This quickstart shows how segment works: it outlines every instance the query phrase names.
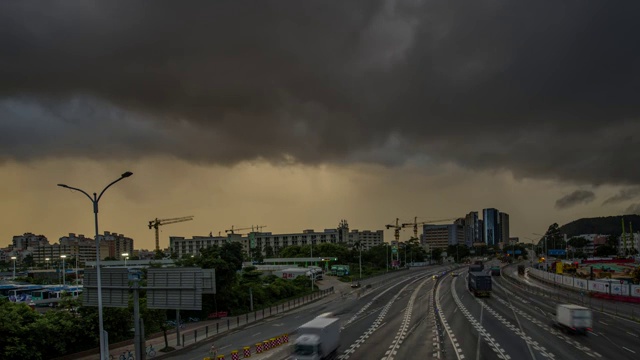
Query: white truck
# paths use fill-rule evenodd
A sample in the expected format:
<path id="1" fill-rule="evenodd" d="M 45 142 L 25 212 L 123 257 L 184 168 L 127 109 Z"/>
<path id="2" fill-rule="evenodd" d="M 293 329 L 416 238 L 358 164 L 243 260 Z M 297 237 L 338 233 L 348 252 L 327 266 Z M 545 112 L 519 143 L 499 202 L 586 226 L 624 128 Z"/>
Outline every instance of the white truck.
<path id="1" fill-rule="evenodd" d="M 298 330 L 299 334 L 294 343 L 294 352 L 292 358 L 298 360 L 310 360 L 333 359 L 337 359 L 337 353 L 340 343 L 340 322 L 339 318 L 320 316 L 302 325 Z"/>
<path id="2" fill-rule="evenodd" d="M 585 334 L 592 330 L 592 313 L 590 309 L 582 306 L 570 304 L 561 304 L 557 305 L 554 325 L 567 331 L 576 333 Z"/>

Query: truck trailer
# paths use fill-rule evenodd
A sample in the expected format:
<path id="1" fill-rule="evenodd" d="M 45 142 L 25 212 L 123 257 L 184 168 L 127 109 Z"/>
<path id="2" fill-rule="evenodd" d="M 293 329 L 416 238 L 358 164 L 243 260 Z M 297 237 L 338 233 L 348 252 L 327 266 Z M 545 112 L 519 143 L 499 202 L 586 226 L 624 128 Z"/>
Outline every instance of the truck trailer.
<path id="1" fill-rule="evenodd" d="M 582 306 L 571 304 L 559 304 L 556 308 L 556 313 L 554 321 L 554 325 L 569 332 L 577 333 L 586 335 L 588 332 L 592 330 L 592 313 L 590 309 Z"/>
<path id="2" fill-rule="evenodd" d="M 320 316 L 302 325 L 298 330 L 299 335 L 294 342 L 294 348 L 293 359 L 300 360 L 309 360 L 336 359 L 338 350 L 340 343 L 340 318 Z"/>
<path id="3" fill-rule="evenodd" d="M 470 272 L 468 278 L 468 289 L 477 297 L 490 297 L 492 288 L 492 280 L 490 275 L 484 272 Z"/>

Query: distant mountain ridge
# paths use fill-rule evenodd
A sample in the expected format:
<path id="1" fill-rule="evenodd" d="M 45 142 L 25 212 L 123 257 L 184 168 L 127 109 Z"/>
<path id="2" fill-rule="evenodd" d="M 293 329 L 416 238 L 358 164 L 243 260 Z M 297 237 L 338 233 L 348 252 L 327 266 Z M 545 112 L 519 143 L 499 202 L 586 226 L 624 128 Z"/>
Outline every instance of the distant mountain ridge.
<path id="1" fill-rule="evenodd" d="M 632 224 L 634 233 L 640 232 L 640 215 L 618 215 L 620 216 L 615 216 L 588 218 L 582 218 L 563 225 L 559 228 L 561 233 L 566 234 L 568 238 L 584 234 L 603 234 L 619 236 L 622 232 L 622 226 L 621 219 L 624 218 L 625 230 L 629 234 L 629 224 Z"/>

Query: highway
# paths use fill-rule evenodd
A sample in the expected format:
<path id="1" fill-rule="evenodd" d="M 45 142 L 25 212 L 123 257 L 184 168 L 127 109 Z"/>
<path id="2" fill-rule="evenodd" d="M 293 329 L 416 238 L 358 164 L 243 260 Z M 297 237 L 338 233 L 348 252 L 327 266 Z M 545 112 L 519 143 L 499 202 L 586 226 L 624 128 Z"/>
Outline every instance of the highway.
<path id="1" fill-rule="evenodd" d="M 290 335 L 290 343 L 296 338 L 296 329 L 301 325 L 319 315 L 329 313 L 340 318 L 342 323 L 340 354 L 341 359 L 360 359 L 369 358 L 370 354 L 389 355 L 388 359 L 403 359 L 415 352 L 416 348 L 407 348 L 405 340 L 413 339 L 416 344 L 420 343 L 420 352 L 432 353 L 434 345 L 431 336 L 427 342 L 423 335 L 427 331 L 432 333 L 433 320 L 429 321 L 429 314 L 433 315 L 432 301 L 429 297 L 435 283 L 431 276 L 435 273 L 444 271 L 445 267 L 417 268 L 390 274 L 363 281 L 361 288 L 355 291 L 343 291 L 343 294 L 337 293 L 317 302 L 249 326 L 225 335 L 215 340 L 216 348 L 228 359 L 231 350 L 242 350 L 242 348 L 285 333 Z M 207 356 L 212 341 L 207 341 L 161 357 L 168 359 L 200 360 Z M 253 354 L 251 359 L 288 359 L 291 353 L 290 346 L 282 346 L 259 355 Z"/>
<path id="2" fill-rule="evenodd" d="M 291 344 L 297 336 L 296 329 L 304 323 L 321 314 L 329 313 L 340 318 L 342 329 L 338 359 L 476 359 L 612 359 L 619 360 L 640 358 L 640 324 L 608 312 L 593 311 L 593 331 L 586 336 L 567 334 L 552 326 L 553 313 L 558 302 L 557 288 L 534 282 L 517 274 L 515 264 L 503 268 L 503 276 L 494 276 L 491 298 L 476 298 L 467 288 L 467 267 L 460 267 L 443 275 L 450 267 L 443 266 L 414 269 L 390 274 L 363 282 L 363 288 L 353 291 L 342 291 L 317 302 L 225 335 L 215 340 L 217 346 L 228 360 L 230 351 L 285 333 L 290 334 L 290 343 L 261 354 L 253 354 L 251 359 L 290 359 Z M 211 342 L 203 342 L 162 358 L 201 359 L 207 356 Z M 434 274 L 442 275 L 436 280 L 432 279 Z"/>

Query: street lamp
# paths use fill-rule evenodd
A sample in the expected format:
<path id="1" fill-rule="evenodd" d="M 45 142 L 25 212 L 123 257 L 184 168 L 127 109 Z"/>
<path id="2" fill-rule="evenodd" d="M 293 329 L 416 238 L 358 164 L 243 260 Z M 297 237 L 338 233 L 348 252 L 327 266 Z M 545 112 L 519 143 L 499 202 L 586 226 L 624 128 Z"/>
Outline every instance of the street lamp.
<path id="1" fill-rule="evenodd" d="M 98 229 L 98 214 L 99 210 L 98 205 L 99 201 L 106 190 L 116 183 L 132 175 L 132 172 L 127 171 L 120 176 L 117 180 L 113 181 L 104 188 L 98 196 L 94 191 L 92 198 L 88 193 L 83 190 L 63 184 L 57 184 L 58 186 L 80 192 L 87 196 L 92 203 L 93 207 L 95 228 L 96 256 L 97 285 L 98 299 L 99 326 L 100 348 L 100 360 L 109 360 L 109 352 L 108 345 L 106 342 L 106 332 L 104 331 L 103 316 L 102 296 L 101 279 L 100 258 L 99 227 Z"/>
<path id="2" fill-rule="evenodd" d="M 50 258 L 45 258 L 46 268 L 48 269 Z"/>
<path id="3" fill-rule="evenodd" d="M 127 262 L 129 255 L 128 253 L 122 253 L 122 255 L 125 259 L 125 267 L 127 266 Z"/>
<path id="4" fill-rule="evenodd" d="M 17 279 L 16 278 L 16 263 L 17 257 L 12 255 L 11 260 L 13 260 L 13 280 Z"/>
<path id="5" fill-rule="evenodd" d="M 386 255 L 386 272 L 388 272 L 389 268 L 389 257 L 388 252 L 389 244 L 385 243 Z"/>
<path id="6" fill-rule="evenodd" d="M 63 287 L 66 286 L 65 271 L 65 263 L 66 255 L 60 255 L 60 259 L 61 257 L 63 262 L 62 275 L 63 283 Z"/>

